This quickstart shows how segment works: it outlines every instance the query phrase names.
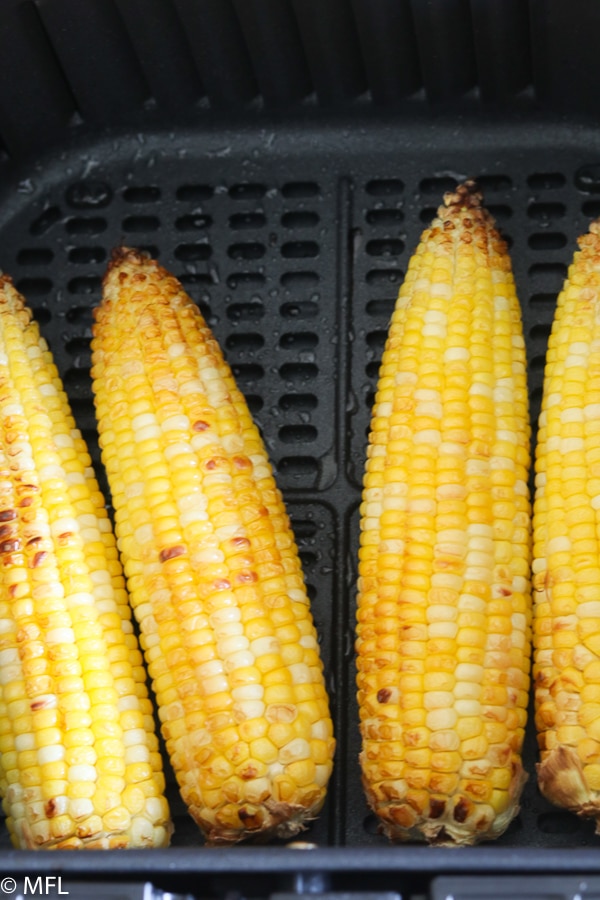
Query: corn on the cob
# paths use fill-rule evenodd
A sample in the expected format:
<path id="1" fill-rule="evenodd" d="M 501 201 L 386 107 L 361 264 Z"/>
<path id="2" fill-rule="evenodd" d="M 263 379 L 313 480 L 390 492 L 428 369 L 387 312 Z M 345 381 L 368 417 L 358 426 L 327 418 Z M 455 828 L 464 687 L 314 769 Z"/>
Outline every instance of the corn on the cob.
<path id="1" fill-rule="evenodd" d="M 216 342 L 199 311 L 174 277 L 136 251 L 124 249 L 114 252 L 94 327 L 92 372 L 102 452 L 116 512 L 116 532 L 171 762 L 188 810 L 211 843 L 293 836 L 321 809 L 332 767 L 334 742 L 320 654 L 294 538 L 257 429 Z"/>
<path id="2" fill-rule="evenodd" d="M 596 221 L 581 239 L 558 300 L 547 353 L 542 404 L 536 450 L 533 569 L 534 605 L 534 671 L 536 721 L 541 762 L 538 766 L 538 786 L 548 799 L 579 814 L 596 818 L 600 832 L 600 358 L 600 221 Z"/>
<path id="3" fill-rule="evenodd" d="M 168 845 L 171 830 L 162 767 L 140 651 L 135 637 L 114 535 L 83 439 L 76 427 L 51 354 L 22 298 L 7 276 L 0 278 L 0 790 L 12 840 L 18 848 L 118 848 Z"/>
<path id="4" fill-rule="evenodd" d="M 358 695 L 363 743 L 361 758 L 363 780 L 370 803 L 391 840 L 422 839 L 437 843 L 468 844 L 500 835 L 515 814 L 524 777 L 520 756 L 526 718 L 530 647 L 530 510 L 528 479 L 530 433 L 524 344 L 520 314 L 508 254 L 473 182 L 466 182 L 448 196 L 412 258 L 395 308 L 382 361 L 372 419 L 361 510 L 357 628 Z"/>

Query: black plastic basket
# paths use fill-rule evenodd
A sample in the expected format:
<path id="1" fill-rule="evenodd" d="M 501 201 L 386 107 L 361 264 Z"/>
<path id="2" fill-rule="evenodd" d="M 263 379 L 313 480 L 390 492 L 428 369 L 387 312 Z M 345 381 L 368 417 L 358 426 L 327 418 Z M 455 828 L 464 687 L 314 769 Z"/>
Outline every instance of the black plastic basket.
<path id="1" fill-rule="evenodd" d="M 89 379 L 91 318 L 111 249 L 122 242 L 146 249 L 179 277 L 211 323 L 261 428 L 293 521 L 321 640 L 338 741 L 335 770 L 326 807 L 304 836 L 313 848 L 263 847 L 206 848 L 170 782 L 176 833 L 170 850 L 158 851 L 43 853 L 0 849 L 0 893 L 55 890 L 78 896 L 150 897 L 163 891 L 204 898 L 310 894 L 359 900 L 389 896 L 515 896 L 515 877 L 525 897 L 551 896 L 540 874 L 570 876 L 556 886 L 555 896 L 599 895 L 600 845 L 592 825 L 551 807 L 536 790 L 536 738 L 528 732 L 524 762 L 530 775 L 519 816 L 497 843 L 459 850 L 388 846 L 367 807 L 360 784 L 353 647 L 358 511 L 369 414 L 389 317 L 410 254 L 445 192 L 466 176 L 478 177 L 487 204 L 510 243 L 528 347 L 532 419 L 537 419 L 546 346 L 556 299 L 578 236 L 600 212 L 600 65 L 597 51 L 600 5 L 580 0 L 247 0 L 3 0 L 0 4 L 0 264 L 27 297 L 49 342 L 102 481 Z"/>

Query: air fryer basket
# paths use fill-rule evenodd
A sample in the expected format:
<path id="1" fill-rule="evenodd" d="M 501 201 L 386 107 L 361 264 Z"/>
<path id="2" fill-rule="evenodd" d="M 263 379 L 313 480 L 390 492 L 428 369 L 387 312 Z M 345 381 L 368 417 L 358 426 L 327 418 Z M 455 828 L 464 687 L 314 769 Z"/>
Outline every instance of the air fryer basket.
<path id="1" fill-rule="evenodd" d="M 134 896 L 144 883 L 193 896 L 350 895 L 515 896 L 514 883 L 471 881 L 479 872 L 518 877 L 524 896 L 550 896 L 547 882 L 526 879 L 543 872 L 570 876 L 555 886 L 558 897 L 599 889 L 600 844 L 592 825 L 551 807 L 536 790 L 536 739 L 529 728 L 524 760 L 529 775 L 519 816 L 495 844 L 460 851 L 387 845 L 366 805 L 360 784 L 353 642 L 359 499 L 369 415 L 389 317 L 410 255 L 446 191 L 466 176 L 477 176 L 489 208 L 509 241 L 523 313 L 529 364 L 532 423 L 538 416 L 545 353 L 555 302 L 578 236 L 600 212 L 600 132 L 594 120 L 598 76 L 593 37 L 599 13 L 589 4 L 556 0 L 413 0 L 86 0 L 84 16 L 76 0 L 5 0 L 0 19 L 0 138 L 0 265 L 26 296 L 48 339 L 103 485 L 89 378 L 92 312 L 112 248 L 122 243 L 144 248 L 179 277 L 214 329 L 262 431 L 294 524 L 322 647 L 339 746 L 326 808 L 304 835 L 312 850 L 273 846 L 207 850 L 169 780 L 176 830 L 170 850 L 67 854 L 11 851 L 5 835 L 0 847 L 0 879 L 61 873 L 65 890 L 77 883 L 119 883 Z"/>

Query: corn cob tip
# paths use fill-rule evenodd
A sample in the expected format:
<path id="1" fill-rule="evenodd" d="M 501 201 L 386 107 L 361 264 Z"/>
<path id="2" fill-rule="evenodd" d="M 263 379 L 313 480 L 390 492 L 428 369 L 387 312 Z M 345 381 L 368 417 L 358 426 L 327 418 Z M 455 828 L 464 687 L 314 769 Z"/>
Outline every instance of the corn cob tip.
<path id="1" fill-rule="evenodd" d="M 482 207 L 483 199 L 482 193 L 475 179 L 467 179 L 456 187 L 455 191 L 445 192 L 443 199 L 443 205 L 442 209 L 448 209 L 452 207 L 458 207 L 461 209 L 478 209 Z"/>
<path id="2" fill-rule="evenodd" d="M 142 250 L 125 246 L 118 246 L 112 249 L 111 257 L 106 270 L 103 282 L 105 286 L 110 277 L 125 264 L 140 265 L 146 265 L 151 262 L 157 265 L 152 259 L 149 254 Z"/>

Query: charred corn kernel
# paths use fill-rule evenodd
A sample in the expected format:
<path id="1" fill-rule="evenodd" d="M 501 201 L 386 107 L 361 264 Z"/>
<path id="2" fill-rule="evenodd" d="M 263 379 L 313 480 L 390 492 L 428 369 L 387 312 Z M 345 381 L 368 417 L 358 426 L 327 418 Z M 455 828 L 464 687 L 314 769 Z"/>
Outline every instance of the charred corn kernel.
<path id="1" fill-rule="evenodd" d="M 157 698 L 163 734 L 184 802 L 210 843 L 232 842 L 251 837 L 294 836 L 321 808 L 332 767 L 334 742 L 317 640 L 293 535 L 259 435 L 221 352 L 198 310 L 173 276 L 138 252 L 124 249 L 116 253 L 105 280 L 104 294 L 94 325 L 92 374 L 102 453 L 112 493 L 118 541 L 147 664 Z"/>
<path id="2" fill-rule="evenodd" d="M 168 808 L 163 796 L 164 783 L 152 713 L 114 537 L 85 445 L 77 430 L 51 354 L 22 298 L 6 276 L 0 280 L 0 789 L 10 835 L 15 847 L 33 849 L 167 846 L 171 830 Z M 131 783 L 122 779 L 111 804 L 123 814 L 102 819 L 96 815 L 102 794 L 101 773 L 107 763 L 124 768 L 130 754 L 153 760 L 140 787 L 158 802 L 154 813 L 128 802 Z"/>
<path id="3" fill-rule="evenodd" d="M 423 839 L 433 843 L 470 844 L 502 834 L 517 811 L 524 776 L 521 761 L 529 679 L 530 635 L 530 509 L 528 481 L 530 434 L 524 339 L 509 257 L 472 181 L 449 194 L 413 256 L 393 314 L 382 362 L 371 427 L 361 509 L 357 627 L 357 680 L 362 740 L 361 762 L 367 797 L 391 840 Z"/>
<path id="4" fill-rule="evenodd" d="M 540 752 L 537 783 L 549 801 L 583 815 L 594 817 L 600 831 L 600 690 L 600 600 L 599 526 L 600 522 L 600 384 L 598 378 L 600 358 L 600 222 L 596 221 L 580 240 L 558 300 L 548 346 L 535 463 L 533 575 L 534 595 L 534 666 L 536 722 Z"/>

